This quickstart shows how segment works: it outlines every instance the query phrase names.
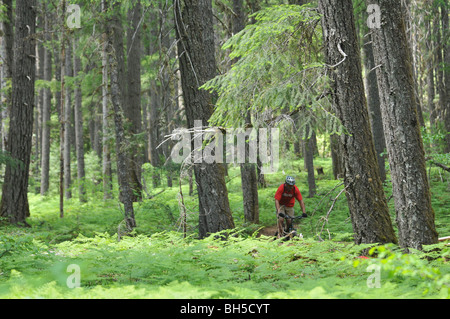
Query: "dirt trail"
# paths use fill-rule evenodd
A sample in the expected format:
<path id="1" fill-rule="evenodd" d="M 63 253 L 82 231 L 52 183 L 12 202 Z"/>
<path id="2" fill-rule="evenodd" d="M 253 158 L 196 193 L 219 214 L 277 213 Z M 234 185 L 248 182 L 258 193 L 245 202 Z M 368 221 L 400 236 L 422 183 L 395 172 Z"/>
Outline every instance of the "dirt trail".
<path id="1" fill-rule="evenodd" d="M 259 231 L 258 236 L 262 235 L 269 236 L 274 236 L 277 230 L 277 225 L 272 225 L 274 226 L 268 226 L 263 228 Z"/>

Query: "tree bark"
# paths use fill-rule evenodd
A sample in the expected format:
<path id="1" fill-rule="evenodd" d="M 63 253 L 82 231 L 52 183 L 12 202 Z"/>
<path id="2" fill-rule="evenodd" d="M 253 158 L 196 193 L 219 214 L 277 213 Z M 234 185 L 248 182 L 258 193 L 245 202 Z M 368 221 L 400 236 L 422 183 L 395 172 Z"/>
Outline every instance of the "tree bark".
<path id="1" fill-rule="evenodd" d="M 110 85 L 111 100 L 114 113 L 114 121 L 116 144 L 117 168 L 120 196 L 121 201 L 124 205 L 124 214 L 127 231 L 131 231 L 136 225 L 134 214 L 132 189 L 129 182 L 128 167 L 129 163 L 127 150 L 128 148 L 123 125 L 123 114 L 125 91 L 123 85 L 123 78 L 124 74 L 123 69 L 123 35 L 121 34 L 122 28 L 120 17 L 120 2 L 115 2 L 112 7 L 111 15 L 108 19 L 107 28 L 108 39 L 107 48 L 111 84 Z"/>
<path id="2" fill-rule="evenodd" d="M 85 187 L 85 170 L 84 151 L 83 128 L 82 101 L 81 83 L 77 80 L 75 84 L 74 99 L 74 108 L 75 140 L 75 144 L 77 163 L 77 174 L 78 182 L 79 198 L 81 202 L 87 202 Z M 81 60 L 77 52 L 77 40 L 75 38 L 73 41 L 74 71 L 74 75 L 76 78 L 81 70 Z"/>
<path id="3" fill-rule="evenodd" d="M 402 0 L 401 3 L 405 26 L 405 31 L 407 42 L 409 58 L 413 78 L 414 88 L 414 96 L 416 100 L 415 103 L 417 110 L 417 116 L 420 126 L 423 127 L 425 126 L 422 110 L 422 106 L 418 92 L 417 73 L 418 73 L 417 68 L 416 56 L 414 54 L 416 50 L 417 44 L 417 34 L 414 23 L 412 21 L 413 17 L 411 13 L 411 0 Z"/>
<path id="4" fill-rule="evenodd" d="M 443 119 L 445 128 L 448 133 L 450 133 L 450 39 L 450 29 L 448 13 L 448 3 L 441 2 L 442 28 L 442 34 L 444 42 L 443 45 L 443 60 L 445 68 L 444 69 L 444 86 L 443 93 L 445 97 L 443 101 Z M 445 150 L 446 153 L 450 153 L 450 134 L 447 134 L 445 139 L 446 143 Z"/>
<path id="5" fill-rule="evenodd" d="M 17 0 L 16 4 L 14 56 L 14 64 L 12 76 L 12 103 L 7 150 L 12 159 L 18 163 L 14 167 L 10 162 L 6 166 L 0 206 L 0 216 L 5 218 L 9 223 L 27 225 L 26 219 L 30 214 L 27 194 L 32 141 L 33 119 L 33 110 L 35 103 L 35 77 L 36 69 L 35 46 L 36 16 L 36 0 Z"/>
<path id="6" fill-rule="evenodd" d="M 249 152 L 249 143 L 246 138 L 245 149 L 245 163 L 240 164 L 241 178 L 241 184 L 243 196 L 244 220 L 251 223 L 259 223 L 259 212 L 258 189 L 258 182 L 257 177 L 256 164 L 248 162 Z M 243 7 L 243 0 L 233 0 L 233 11 L 232 26 L 233 34 L 236 34 L 245 28 L 245 13 Z M 251 127 L 251 115 L 247 109 L 244 115 L 246 119 L 245 127 Z M 237 63 L 235 59 L 232 63 Z"/>
<path id="7" fill-rule="evenodd" d="M 399 240 L 399 244 L 405 248 L 421 249 L 423 245 L 437 243 L 438 236 L 434 224 L 434 212 L 431 205 L 431 196 L 426 171 L 424 152 L 420 128 L 411 59 L 405 31 L 405 25 L 400 2 L 385 0 L 376 0 L 375 4 L 379 5 L 383 19 L 381 28 L 372 30 L 373 45 L 375 64 L 380 66 L 377 70 L 377 78 L 381 101 L 381 106 L 385 136 L 390 165 L 396 211 Z M 375 2 L 367 0 L 372 4 Z"/>
<path id="8" fill-rule="evenodd" d="M 330 144 L 332 163 L 332 169 L 335 180 L 342 178 L 343 178 L 344 174 L 343 154 L 342 149 L 342 144 L 340 139 L 338 135 L 334 134 L 330 136 Z"/>
<path id="9" fill-rule="evenodd" d="M 133 200 L 137 201 L 142 199 L 141 169 L 142 163 L 142 144 L 137 135 L 142 132 L 141 101 L 141 69 L 140 65 L 141 59 L 141 26 L 142 9 L 140 0 L 134 2 L 128 13 L 128 20 L 130 25 L 127 31 L 127 62 L 128 68 L 127 72 L 128 86 L 128 102 L 125 108 L 125 113 L 129 123 L 129 134 L 131 134 L 132 147 L 130 149 L 130 164 L 128 169 L 129 175 L 130 185 L 133 191 Z"/>
<path id="10" fill-rule="evenodd" d="M 3 4 L 5 8 L 5 18 L 2 22 L 2 29 L 3 35 L 2 40 L 4 47 L 4 63 L 2 64 L 3 74 L 3 80 L 12 80 L 12 72 L 14 64 L 14 53 L 13 49 L 14 43 L 14 31 L 13 0 L 2 0 Z M 11 91 L 10 89 L 5 92 L 5 103 L 7 106 L 7 114 L 11 113 L 10 112 L 11 106 Z"/>
<path id="11" fill-rule="evenodd" d="M 52 97 L 50 88 L 44 88 L 43 104 L 42 109 L 42 137 L 41 152 L 42 150 L 41 159 L 41 184 L 40 193 L 42 196 L 46 195 L 49 189 L 49 180 L 50 158 L 50 130 L 51 108 L 51 99 Z M 48 47 L 44 47 L 44 80 L 50 82 L 52 79 L 52 52 Z M 48 32 L 49 28 L 49 15 L 46 9 L 46 5 L 44 2 L 45 9 L 44 36 L 46 42 L 49 46 L 50 36 Z"/>
<path id="12" fill-rule="evenodd" d="M 430 116 L 430 124 L 431 130 L 433 133 L 435 129 L 436 119 L 436 111 L 434 102 L 435 96 L 434 66 L 434 50 L 433 31 L 431 27 L 431 17 L 425 16 L 426 34 L 426 47 L 427 51 L 426 60 L 426 68 L 427 90 L 427 99 L 428 109 Z"/>
<path id="13" fill-rule="evenodd" d="M 389 212 L 380 177 L 369 122 L 369 118 L 362 77 L 360 54 L 355 27 L 352 0 L 319 0 L 319 10 L 322 15 L 322 23 L 325 46 L 326 63 L 331 66 L 329 72 L 331 81 L 332 103 L 336 114 L 349 134 L 341 134 L 342 149 L 345 169 L 344 181 L 356 244 L 367 243 L 384 243 L 397 242 L 390 218 Z"/>
<path id="14" fill-rule="evenodd" d="M 309 192 L 308 196 L 311 198 L 315 196 L 316 194 L 315 172 L 314 169 L 314 139 L 315 133 L 313 130 L 310 137 L 305 139 L 303 144 L 304 148 L 304 162 L 307 172 L 307 176 Z M 307 130 L 307 135 L 309 135 L 309 131 L 312 129 L 308 123 Z"/>
<path id="15" fill-rule="evenodd" d="M 111 199 L 112 197 L 112 170 L 111 163 L 110 142 L 109 144 L 110 136 L 109 127 L 110 127 L 108 119 L 109 115 L 108 98 L 109 94 L 108 87 L 108 55 L 107 50 L 108 40 L 106 30 L 103 36 L 102 63 L 102 170 L 103 192 L 103 196 L 104 200 Z M 102 9 L 105 14 L 107 10 L 106 1 L 102 1 Z"/>
<path id="16" fill-rule="evenodd" d="M 204 90 L 197 89 L 215 76 L 216 70 L 212 5 L 211 0 L 176 0 L 174 8 L 175 12 L 175 25 L 177 36 L 182 88 L 187 120 L 188 128 L 194 128 L 194 120 L 201 120 L 203 125 L 208 125 L 208 120 L 212 114 L 216 96 Z M 204 161 L 194 165 L 195 178 L 197 185 L 199 204 L 199 237 L 203 238 L 209 234 L 228 229 L 234 228 L 234 222 L 232 217 L 228 199 L 228 194 L 224 177 L 224 165 L 219 163 L 209 164 Z"/>
<path id="17" fill-rule="evenodd" d="M 435 60 L 436 86 L 436 90 L 439 95 L 439 100 L 438 104 L 436 108 L 436 117 L 442 119 L 443 115 L 443 111 L 445 108 L 445 95 L 446 95 L 444 83 L 444 72 L 442 67 L 443 61 L 443 48 L 441 20 L 441 16 L 438 3 L 434 3 L 433 10 L 434 21 L 433 22 L 433 30 L 435 42 Z"/>
<path id="18" fill-rule="evenodd" d="M 372 43 L 371 35 L 367 34 L 366 40 L 364 44 L 364 63 L 366 71 L 366 84 L 368 108 L 371 127 L 378 164 L 380 176 L 382 182 L 386 181 L 385 156 L 380 155 L 385 151 L 386 145 L 384 137 L 382 118 L 380 107 L 380 101 L 375 68 L 376 66 L 374 61 Z"/>
<path id="19" fill-rule="evenodd" d="M 58 62 L 60 63 L 59 74 L 60 78 L 61 86 L 59 97 L 59 105 L 57 109 L 59 110 L 60 134 L 60 154 L 59 161 L 60 165 L 59 180 L 59 202 L 60 218 L 64 218 L 64 170 L 65 166 L 64 162 L 65 132 L 64 114 L 65 104 L 65 77 L 66 69 L 65 65 L 66 61 L 66 53 L 67 39 L 65 27 L 64 23 L 64 18 L 62 17 L 61 25 L 62 29 L 60 58 Z M 66 0 L 62 0 L 62 12 L 66 12 Z"/>
<path id="20" fill-rule="evenodd" d="M 71 143 L 72 145 L 71 126 L 72 102 L 72 88 L 66 85 L 65 88 L 64 111 L 63 117 L 64 127 L 64 150 L 63 154 L 64 160 L 64 190 L 66 199 L 72 198 L 71 183 L 72 185 L 71 168 Z M 65 77 L 73 77 L 72 49 L 71 40 L 69 37 L 67 40 L 67 45 L 65 49 Z"/>
<path id="21" fill-rule="evenodd" d="M 148 114 L 149 136 L 148 146 L 149 150 L 149 159 L 153 168 L 152 183 L 155 188 L 161 184 L 161 178 L 159 172 L 160 162 L 160 149 L 157 149 L 158 141 L 161 141 L 159 132 L 161 112 L 159 102 L 161 99 L 157 80 L 153 79 L 150 84 L 149 97 L 149 110 Z M 158 54 L 156 45 L 150 45 L 148 55 Z M 158 38 L 158 30 L 154 27 L 150 32 L 151 38 Z M 158 16 L 154 13 L 150 13 L 150 19 L 153 20 L 159 19 L 158 24 L 159 26 L 162 16 Z M 151 65 L 155 68 L 159 67 L 156 65 Z"/>

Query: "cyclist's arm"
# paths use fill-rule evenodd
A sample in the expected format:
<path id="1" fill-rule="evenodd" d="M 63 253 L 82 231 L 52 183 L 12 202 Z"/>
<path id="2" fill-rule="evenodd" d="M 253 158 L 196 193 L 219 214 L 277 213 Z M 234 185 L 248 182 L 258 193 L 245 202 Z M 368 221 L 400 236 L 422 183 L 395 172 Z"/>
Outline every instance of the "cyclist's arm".
<path id="1" fill-rule="evenodd" d="M 303 200 L 301 200 L 299 201 L 303 214 L 306 215 L 306 210 L 305 205 Z"/>
<path id="2" fill-rule="evenodd" d="M 280 205 L 279 200 L 275 199 L 275 203 L 276 209 L 277 214 L 278 214 L 280 209 Z"/>
<path id="3" fill-rule="evenodd" d="M 282 196 L 283 189 L 281 184 L 280 186 L 277 190 L 274 197 L 275 201 L 276 210 L 277 216 L 278 214 L 280 209 L 280 205 L 281 206 L 279 201 L 281 200 Z"/>
<path id="4" fill-rule="evenodd" d="M 305 214 L 306 216 L 306 210 L 302 195 L 298 188 L 295 186 L 294 185 L 295 189 L 294 194 L 301 207 L 304 216 Z"/>

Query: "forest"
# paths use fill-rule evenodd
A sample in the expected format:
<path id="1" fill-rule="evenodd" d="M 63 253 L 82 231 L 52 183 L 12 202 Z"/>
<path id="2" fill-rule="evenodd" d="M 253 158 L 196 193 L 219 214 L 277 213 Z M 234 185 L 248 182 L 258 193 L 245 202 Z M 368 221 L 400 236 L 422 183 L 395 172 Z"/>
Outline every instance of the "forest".
<path id="1" fill-rule="evenodd" d="M 0 299 L 266 299 L 238 311 L 275 315 L 270 300 L 283 299 L 450 299 L 450 2 L 444 0 L 0 0 Z M 209 309 L 187 304 L 168 307 L 176 316 Z M 279 213 L 291 209 L 284 197 L 290 197 L 297 220 Z"/>

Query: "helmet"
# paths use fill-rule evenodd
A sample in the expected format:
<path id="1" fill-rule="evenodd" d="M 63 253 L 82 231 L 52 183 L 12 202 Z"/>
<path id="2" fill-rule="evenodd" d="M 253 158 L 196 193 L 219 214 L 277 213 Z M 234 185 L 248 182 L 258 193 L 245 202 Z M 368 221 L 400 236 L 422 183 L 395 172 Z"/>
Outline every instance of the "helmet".
<path id="1" fill-rule="evenodd" d="M 294 177 L 290 176 L 287 176 L 286 179 L 286 183 L 289 185 L 295 185 L 295 181 Z"/>

